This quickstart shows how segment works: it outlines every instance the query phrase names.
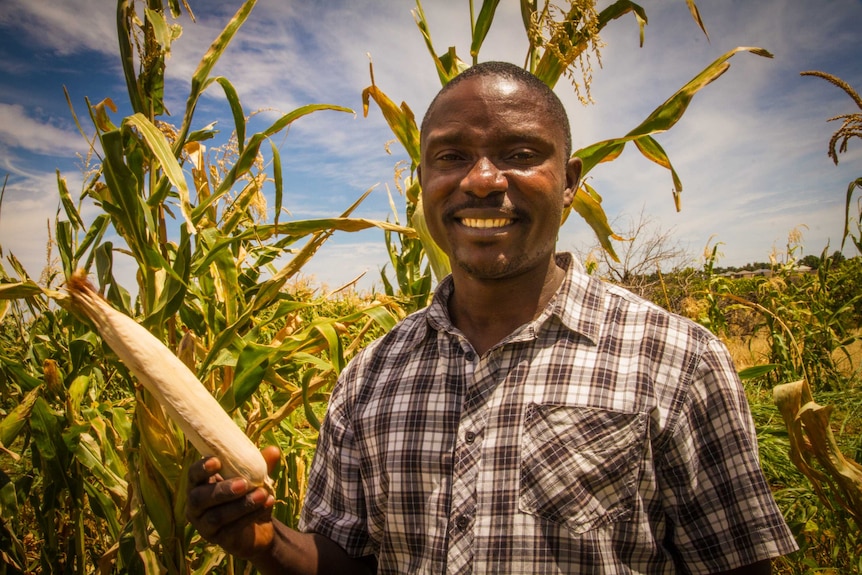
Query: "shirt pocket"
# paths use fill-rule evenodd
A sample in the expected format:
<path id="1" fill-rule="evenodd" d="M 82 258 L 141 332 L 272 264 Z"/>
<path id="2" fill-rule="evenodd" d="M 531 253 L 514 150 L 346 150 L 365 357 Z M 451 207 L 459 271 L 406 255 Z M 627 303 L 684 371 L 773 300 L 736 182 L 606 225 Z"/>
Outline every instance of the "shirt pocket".
<path id="1" fill-rule="evenodd" d="M 519 507 L 522 511 L 565 526 L 573 533 L 581 533 L 630 518 L 634 510 L 639 464 L 644 448 L 647 413 L 629 413 L 593 408 L 552 405 L 528 404 L 525 416 L 525 430 L 521 452 L 519 495 Z"/>

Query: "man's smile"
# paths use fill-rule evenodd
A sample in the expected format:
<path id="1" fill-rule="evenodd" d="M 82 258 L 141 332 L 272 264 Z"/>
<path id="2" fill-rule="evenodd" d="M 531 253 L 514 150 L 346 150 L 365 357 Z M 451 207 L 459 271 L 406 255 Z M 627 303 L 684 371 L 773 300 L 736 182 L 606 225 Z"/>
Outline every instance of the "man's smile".
<path id="1" fill-rule="evenodd" d="M 463 225 L 470 228 L 480 228 L 484 229 L 504 227 L 514 222 L 514 220 L 510 218 L 462 218 L 458 221 Z"/>

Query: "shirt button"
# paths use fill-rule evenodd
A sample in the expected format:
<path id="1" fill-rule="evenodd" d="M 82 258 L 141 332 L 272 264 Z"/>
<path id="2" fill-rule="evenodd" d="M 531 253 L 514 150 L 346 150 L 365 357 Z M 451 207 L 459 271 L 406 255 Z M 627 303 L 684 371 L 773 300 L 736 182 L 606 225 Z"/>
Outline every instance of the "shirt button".
<path id="1" fill-rule="evenodd" d="M 467 431 L 465 435 L 465 439 L 466 443 L 471 444 L 475 441 L 476 435 L 473 431 Z"/>
<path id="2" fill-rule="evenodd" d="M 457 518 L 455 523 L 457 528 L 463 531 L 469 524 L 469 519 L 466 515 L 462 515 Z"/>
<path id="3" fill-rule="evenodd" d="M 474 361 L 476 356 L 474 352 L 470 351 L 465 354 L 465 358 L 468 362 L 472 362 Z"/>

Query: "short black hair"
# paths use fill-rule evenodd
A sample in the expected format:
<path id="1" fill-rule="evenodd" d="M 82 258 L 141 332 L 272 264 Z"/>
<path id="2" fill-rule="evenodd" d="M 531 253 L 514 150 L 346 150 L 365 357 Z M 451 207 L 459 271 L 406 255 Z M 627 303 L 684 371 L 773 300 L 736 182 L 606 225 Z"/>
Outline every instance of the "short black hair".
<path id="1" fill-rule="evenodd" d="M 570 124 L 565 108 L 559 98 L 551 88 L 536 76 L 515 64 L 499 61 L 487 61 L 475 65 L 463 71 L 448 82 L 437 94 L 429 105 L 422 120 L 420 130 L 424 132 L 428 120 L 435 108 L 440 97 L 464 80 L 474 77 L 501 77 L 519 82 L 522 85 L 535 92 L 546 105 L 551 117 L 562 129 L 564 134 L 566 157 L 570 157 L 572 153 L 572 140 Z"/>

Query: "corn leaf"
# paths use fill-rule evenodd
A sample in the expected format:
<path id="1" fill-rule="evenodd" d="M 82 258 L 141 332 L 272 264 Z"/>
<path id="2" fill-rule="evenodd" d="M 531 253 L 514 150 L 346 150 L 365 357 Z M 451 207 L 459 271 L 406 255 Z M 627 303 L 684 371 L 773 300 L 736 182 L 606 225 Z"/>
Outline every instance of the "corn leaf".
<path id="1" fill-rule="evenodd" d="M 310 369 L 305 371 L 301 380 L 302 399 L 305 417 L 309 423 L 314 429 L 319 431 L 320 427 L 320 423 L 312 408 L 310 398 L 310 393 L 309 389 L 316 374 L 315 370 Z"/>
<path id="2" fill-rule="evenodd" d="M 738 375 L 742 381 L 751 380 L 765 375 L 774 371 L 778 368 L 778 364 L 762 364 L 754 366 L 739 371 Z"/>
<path id="3" fill-rule="evenodd" d="M 329 110 L 352 113 L 352 109 L 326 104 L 313 104 L 300 107 L 282 116 L 267 129 L 252 136 L 243 152 L 236 161 L 215 192 L 208 197 L 204 198 L 192 212 L 191 219 L 195 224 L 199 222 L 211 205 L 232 189 L 233 185 L 252 167 L 256 159 L 263 140 L 279 132 L 301 117 L 318 111 Z"/>
<path id="4" fill-rule="evenodd" d="M 630 12 L 634 13 L 639 25 L 640 31 L 641 44 L 643 43 L 644 27 L 647 20 L 646 14 L 642 7 L 629 0 L 619 0 L 599 12 L 597 24 L 596 25 L 599 32 L 611 21 L 621 17 Z M 566 68 L 553 51 L 546 48 L 539 61 L 531 71 L 550 87 L 554 87 Z M 582 33 L 577 27 L 573 26 L 569 39 L 573 50 L 580 52 L 586 48 L 586 43 Z M 571 59 L 575 55 L 568 55 Z M 561 50 L 566 47 L 560 46 Z"/>
<path id="5" fill-rule="evenodd" d="M 189 132 L 196 105 L 202 93 L 211 83 L 209 76 L 211 71 L 255 6 L 257 0 L 246 0 L 211 45 L 199 63 L 191 82 L 191 89 L 186 104 L 185 112 L 181 128 L 173 149 L 174 155 L 178 157 L 186 141 L 186 136 Z"/>
<path id="6" fill-rule="evenodd" d="M 791 448 L 790 457 L 794 464 L 811 482 L 816 492 L 827 507 L 832 507 L 826 494 L 828 490 L 854 519 L 858 526 L 862 528 L 862 465 L 842 454 L 829 424 L 832 406 L 819 406 L 814 400 L 810 387 L 805 380 L 775 386 L 774 391 L 774 400 L 788 429 Z"/>
<path id="7" fill-rule="evenodd" d="M 181 211 L 185 220 L 189 233 L 194 233 L 195 228 L 191 216 L 190 192 L 182 169 L 164 135 L 159 129 L 142 114 L 136 114 L 125 119 L 124 122 L 137 128 L 153 154 L 158 160 L 166 177 L 176 189 L 180 198 Z"/>
<path id="8" fill-rule="evenodd" d="M 470 51 L 473 62 L 477 62 L 478 54 L 493 21 L 496 10 L 500 0 L 484 0 L 473 29 L 472 40 Z"/>
<path id="9" fill-rule="evenodd" d="M 450 49 L 449 56 L 449 61 L 445 63 L 437 55 L 433 45 L 427 20 L 424 13 L 420 0 L 416 0 L 416 8 L 413 12 L 414 19 L 424 39 L 429 52 L 435 65 L 441 85 L 447 84 L 458 72 L 453 73 L 452 65 L 460 61 L 454 55 L 454 48 Z M 374 84 L 372 71 L 372 85 Z"/>
<path id="10" fill-rule="evenodd" d="M 68 189 L 65 179 L 61 177 L 59 169 L 56 172 L 58 185 L 58 189 L 62 205 L 69 221 L 73 223 L 76 228 L 83 228 L 84 224 L 76 207 L 75 207 Z"/>
<path id="11" fill-rule="evenodd" d="M 862 189 L 862 177 L 861 177 L 849 183 L 846 195 L 844 231 L 843 229 L 841 248 L 843 249 L 845 243 L 848 236 L 850 236 L 850 223 L 851 203 L 853 194 L 856 188 Z M 860 226 L 862 226 L 862 214 L 860 214 Z M 862 248 L 860 248 L 860 252 L 862 252 Z"/>
<path id="12" fill-rule="evenodd" d="M 570 208 L 577 212 L 588 224 L 593 230 L 601 245 L 615 261 L 619 261 L 610 239 L 620 240 L 621 238 L 613 232 L 608 221 L 605 213 L 601 206 L 601 198 L 592 187 L 583 182 L 576 193 Z"/>
<path id="13" fill-rule="evenodd" d="M 98 245 L 107 230 L 110 223 L 110 217 L 106 214 L 99 214 L 94 220 L 87 232 L 84 238 L 80 243 L 77 248 L 74 255 L 74 261 L 78 263 L 87 250 L 94 244 Z M 92 252 L 87 263 L 83 268 L 88 270 L 95 256 Z"/>
<path id="14" fill-rule="evenodd" d="M 22 282 L 0 283 L 0 300 L 14 300 L 32 297 L 42 293 L 42 288 L 37 284 L 31 280 L 27 280 Z"/>
<path id="15" fill-rule="evenodd" d="M 700 90 L 723 74 L 729 67 L 727 60 L 740 51 L 746 51 L 764 57 L 773 57 L 770 53 L 760 48 L 752 47 L 737 47 L 718 58 L 650 114 L 642 123 L 623 137 L 602 141 L 577 151 L 573 154 L 582 159 L 583 165 L 582 175 L 585 175 L 599 163 L 615 159 L 622 151 L 627 142 L 643 139 L 638 147 L 647 158 L 660 164 L 665 162 L 671 171 L 676 192 L 675 197 L 678 204 L 678 194 L 682 186 L 666 155 L 656 143 L 645 138 L 654 134 L 667 131 L 681 119 L 693 97 Z"/>
<path id="16" fill-rule="evenodd" d="M 103 463 L 101 447 L 89 433 L 84 432 L 77 436 L 77 443 L 73 450 L 76 459 L 83 465 L 100 481 L 104 488 L 109 492 L 119 501 L 126 501 L 128 486 L 126 481 Z"/>
<path id="17" fill-rule="evenodd" d="M 245 144 L 245 136 L 246 126 L 245 115 L 235 89 L 228 79 L 223 77 L 218 77 L 214 80 L 221 85 L 224 91 L 232 112 L 236 134 L 237 145 L 238 153 L 242 154 Z"/>
<path id="18" fill-rule="evenodd" d="M 368 116 L 369 105 L 371 98 L 377 104 L 391 130 L 407 152 L 412 162 L 412 170 L 420 163 L 420 141 L 419 132 L 413 112 L 404 101 L 399 107 L 384 93 L 373 84 L 362 91 L 363 113 L 364 117 Z"/>
<path id="19" fill-rule="evenodd" d="M 425 219 L 423 203 L 420 196 L 416 204 L 412 219 L 412 223 L 422 243 L 424 248 L 433 272 L 438 281 L 442 280 L 451 270 L 451 265 L 448 256 L 434 241 L 431 235 Z"/>
<path id="20" fill-rule="evenodd" d="M 274 187 L 274 198 L 275 202 L 274 211 L 274 225 L 278 226 L 283 204 L 283 176 L 281 160 L 279 149 L 274 142 L 271 142 L 272 164 Z"/>
<path id="21" fill-rule="evenodd" d="M 28 393 L 24 397 L 0 422 L 0 447 L 9 448 L 24 428 L 29 418 L 34 405 L 41 392 L 41 386 L 33 389 Z"/>
<path id="22" fill-rule="evenodd" d="M 246 341 L 239 353 L 230 394 L 226 394 L 220 401 L 225 410 L 229 412 L 241 405 L 256 392 L 262 381 L 271 360 L 275 359 L 280 353 L 279 346 L 272 346 L 259 344 L 252 341 Z"/>
<path id="23" fill-rule="evenodd" d="M 695 0 L 686 0 L 686 3 L 694 20 L 703 32 L 709 41 L 709 35 L 704 24 L 702 20 L 698 9 L 695 3 Z"/>
<path id="24" fill-rule="evenodd" d="M 674 185 L 673 194 L 676 210 L 680 211 L 681 207 L 680 202 L 680 196 L 682 189 L 682 183 L 677 173 L 673 167 L 665 151 L 655 139 L 650 136 L 644 136 L 633 141 L 635 145 L 644 157 L 667 169 L 671 172 L 672 180 Z"/>

